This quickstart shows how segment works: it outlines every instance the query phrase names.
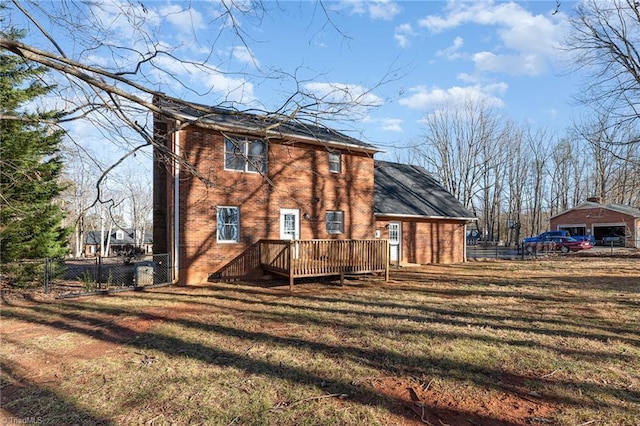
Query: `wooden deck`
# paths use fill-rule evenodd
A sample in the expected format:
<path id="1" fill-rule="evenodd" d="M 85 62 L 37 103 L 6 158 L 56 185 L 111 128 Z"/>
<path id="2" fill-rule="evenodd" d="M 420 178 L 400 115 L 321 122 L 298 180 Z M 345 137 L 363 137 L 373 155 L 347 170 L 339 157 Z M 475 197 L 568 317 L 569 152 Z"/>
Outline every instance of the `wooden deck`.
<path id="1" fill-rule="evenodd" d="M 292 288 L 294 278 L 340 275 L 341 279 L 347 274 L 385 272 L 385 280 L 388 280 L 389 269 L 387 240 L 373 239 L 371 240 L 297 240 L 293 241 L 279 240 L 260 240 L 260 264 L 263 269 L 270 272 L 288 277 Z"/>
<path id="2" fill-rule="evenodd" d="M 345 274 L 377 273 L 384 272 L 386 281 L 389 277 L 389 249 L 387 240 L 372 239 L 365 240 L 261 240 L 241 255 L 215 274 L 217 279 L 222 279 L 234 277 L 239 278 L 244 270 L 259 267 L 263 270 L 288 278 L 292 290 L 295 278 L 339 275 L 342 281 Z"/>

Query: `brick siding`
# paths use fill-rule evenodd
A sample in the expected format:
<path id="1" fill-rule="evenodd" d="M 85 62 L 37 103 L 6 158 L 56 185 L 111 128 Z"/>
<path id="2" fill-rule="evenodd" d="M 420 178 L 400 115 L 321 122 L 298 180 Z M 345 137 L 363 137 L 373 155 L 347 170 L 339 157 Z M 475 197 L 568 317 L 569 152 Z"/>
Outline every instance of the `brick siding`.
<path id="1" fill-rule="evenodd" d="M 374 237 L 373 197 L 373 176 L 374 162 L 370 155 L 352 152 L 342 154 L 342 174 L 329 173 L 328 150 L 321 146 L 285 143 L 279 140 L 270 140 L 268 150 L 268 170 L 265 176 L 255 173 L 224 170 L 224 136 L 218 132 L 192 126 L 180 131 L 181 150 L 186 160 L 197 168 L 197 172 L 210 182 L 209 186 L 184 167 L 180 174 L 180 282 L 196 283 L 206 281 L 209 276 L 260 239 L 280 239 L 280 208 L 298 209 L 300 213 L 300 239 L 361 239 Z M 240 213 L 240 243 L 218 243 L 216 233 L 216 213 L 218 206 L 238 206 Z M 344 210 L 344 234 L 334 235 L 326 233 L 324 217 L 327 210 Z M 159 205 L 157 216 L 167 225 L 166 216 L 171 216 L 171 212 Z M 160 190 L 156 202 L 169 206 L 167 193 Z M 167 172 L 157 171 L 157 180 L 171 178 Z M 160 243 L 166 245 L 171 233 L 169 229 Z"/>
<path id="2" fill-rule="evenodd" d="M 387 224 L 391 221 L 397 221 L 402 222 L 401 263 L 429 264 L 436 263 L 453 263 L 465 261 L 464 247 L 465 231 L 464 221 L 458 221 L 439 219 L 409 220 L 405 219 L 395 220 L 389 217 L 376 219 L 376 228 L 380 233 L 380 238 L 389 239 Z"/>

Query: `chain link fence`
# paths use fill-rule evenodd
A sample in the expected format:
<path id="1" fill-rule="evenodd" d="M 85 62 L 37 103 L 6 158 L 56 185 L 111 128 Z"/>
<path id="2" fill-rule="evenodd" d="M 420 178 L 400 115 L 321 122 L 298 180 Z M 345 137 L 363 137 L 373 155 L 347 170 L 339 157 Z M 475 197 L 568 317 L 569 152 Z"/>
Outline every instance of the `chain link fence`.
<path id="1" fill-rule="evenodd" d="M 1 270 L 3 286 L 27 289 L 41 289 L 45 294 L 49 294 L 60 298 L 128 290 L 144 287 L 167 285 L 171 282 L 172 276 L 171 262 L 169 254 L 103 257 L 72 259 L 48 259 L 32 261 L 24 261 L 3 265 Z"/>

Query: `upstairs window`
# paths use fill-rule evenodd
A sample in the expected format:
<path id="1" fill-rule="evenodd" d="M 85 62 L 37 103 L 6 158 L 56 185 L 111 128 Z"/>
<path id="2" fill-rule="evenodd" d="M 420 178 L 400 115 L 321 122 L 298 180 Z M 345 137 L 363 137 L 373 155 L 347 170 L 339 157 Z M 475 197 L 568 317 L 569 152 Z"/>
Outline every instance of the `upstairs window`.
<path id="1" fill-rule="evenodd" d="M 217 241 L 222 242 L 235 243 L 239 242 L 240 227 L 239 214 L 239 207 L 219 206 L 217 209 Z"/>
<path id="2" fill-rule="evenodd" d="M 115 235 L 115 239 L 118 240 L 124 240 L 124 231 L 120 230 L 117 230 Z"/>
<path id="3" fill-rule="evenodd" d="M 261 140 L 252 140 L 245 138 L 227 138 L 225 141 L 225 169 L 230 170 L 234 170 L 246 172 L 265 173 L 267 169 L 267 146 L 265 142 Z"/>
<path id="4" fill-rule="evenodd" d="M 332 173 L 341 173 L 341 153 L 339 152 L 330 152 L 328 153 L 329 163 L 329 171 Z"/>
<path id="5" fill-rule="evenodd" d="M 327 211 L 325 216 L 326 228 L 327 233 L 332 234 L 340 234 L 344 232 L 344 216 L 343 211 Z"/>

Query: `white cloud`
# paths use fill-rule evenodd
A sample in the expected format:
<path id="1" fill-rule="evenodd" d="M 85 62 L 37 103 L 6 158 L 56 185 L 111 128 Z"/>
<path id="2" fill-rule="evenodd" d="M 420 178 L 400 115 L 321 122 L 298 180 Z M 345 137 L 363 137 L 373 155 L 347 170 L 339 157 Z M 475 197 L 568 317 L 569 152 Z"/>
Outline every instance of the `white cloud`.
<path id="1" fill-rule="evenodd" d="M 232 48 L 232 54 L 234 58 L 240 62 L 249 64 L 254 65 L 257 67 L 259 66 L 258 60 L 254 57 L 252 53 L 247 47 L 243 46 L 236 46 Z"/>
<path id="2" fill-rule="evenodd" d="M 507 83 L 495 83 L 497 84 L 483 85 L 478 84 L 464 87 L 456 86 L 445 89 L 436 87 L 428 88 L 425 86 L 418 86 L 409 90 L 414 94 L 399 100 L 400 104 L 409 108 L 422 110 L 438 108 L 444 105 L 455 103 L 463 103 L 469 100 L 481 101 L 490 106 L 501 108 L 505 104 L 499 96 L 505 93 L 508 87 Z"/>
<path id="3" fill-rule="evenodd" d="M 419 25 L 435 33 L 459 27 L 464 24 L 474 24 L 495 28 L 501 43 L 495 52 L 478 52 L 472 57 L 479 71 L 490 72 L 506 72 L 512 74 L 537 75 L 545 72 L 551 62 L 558 54 L 558 49 L 567 34 L 568 26 L 565 19 L 561 19 L 562 14 L 552 15 L 534 15 L 515 2 L 502 3 L 486 2 L 465 2 L 449 1 L 445 15 L 430 15 L 418 21 Z"/>
<path id="4" fill-rule="evenodd" d="M 188 33 L 206 28 L 202 15 L 197 11 L 192 8 L 184 8 L 174 4 L 163 7 L 160 9 L 160 13 L 165 19 L 176 27 L 177 27 L 178 31 L 184 33 Z"/>
<path id="5" fill-rule="evenodd" d="M 90 16 L 97 21 L 96 25 L 107 26 L 113 30 L 113 35 L 120 35 L 122 39 L 126 40 L 132 37 L 137 32 L 139 27 L 151 27 L 159 24 L 161 19 L 157 12 L 152 9 L 147 9 L 139 2 L 136 4 L 129 1 L 114 0 L 106 2 L 89 3 L 90 10 Z M 137 25 L 132 25 L 131 19 L 135 19 Z M 113 40 L 104 40 L 108 42 Z"/>
<path id="6" fill-rule="evenodd" d="M 377 0 L 369 2 L 368 6 L 368 10 L 369 14 L 372 19 L 389 20 L 394 19 L 392 18 L 400 12 L 400 8 L 395 1 L 385 0 Z"/>
<path id="7" fill-rule="evenodd" d="M 153 59 L 153 61 L 156 67 L 153 73 L 157 81 L 169 86 L 179 93 L 183 90 L 185 85 L 196 87 L 202 87 L 203 92 L 210 91 L 220 95 L 225 101 L 230 102 L 250 103 L 256 100 L 254 93 L 254 88 L 253 84 L 241 78 L 235 78 L 229 77 L 209 66 L 205 68 L 194 63 L 181 61 L 176 59 L 165 56 L 161 56 Z"/>
<path id="8" fill-rule="evenodd" d="M 359 85 L 340 83 L 327 83 L 313 82 L 303 85 L 303 88 L 308 91 L 310 95 L 318 98 L 321 102 L 325 102 L 325 109 L 336 117 L 340 116 L 345 117 L 351 120 L 365 120 L 372 109 L 383 105 L 383 99 L 374 94 L 368 89 Z"/>
<path id="9" fill-rule="evenodd" d="M 543 113 L 547 114 L 551 119 L 556 119 L 558 115 L 558 111 L 554 108 L 549 108 L 551 109 L 543 110 Z"/>
<path id="10" fill-rule="evenodd" d="M 402 48 L 408 47 L 410 43 L 410 38 L 416 35 L 410 23 L 406 23 L 400 25 L 395 28 L 394 38 Z"/>
<path id="11" fill-rule="evenodd" d="M 382 121 L 382 125 L 381 129 L 385 131 L 394 132 L 403 132 L 401 125 L 403 121 L 403 120 L 399 119 L 395 119 L 388 118 L 380 120 Z"/>
<path id="12" fill-rule="evenodd" d="M 533 53 L 518 55 L 497 55 L 491 52 L 482 51 L 473 55 L 473 61 L 477 71 L 484 72 L 500 72 L 515 75 L 539 75 L 546 67 L 545 59 L 539 55 Z"/>
<path id="13" fill-rule="evenodd" d="M 371 19 L 378 20 L 392 20 L 400 11 L 400 7 L 396 1 L 390 0 L 344 0 L 332 6 L 335 9 L 349 9 L 352 14 L 362 15 L 367 14 Z"/>
<path id="14" fill-rule="evenodd" d="M 442 56 L 448 59 L 455 59 L 460 57 L 459 49 L 464 45 L 464 41 L 462 37 L 458 36 L 453 40 L 452 45 L 444 49 L 440 50 L 435 54 L 438 56 Z"/>
<path id="15" fill-rule="evenodd" d="M 312 82 L 304 85 L 304 88 L 318 97 L 328 102 L 351 104 L 369 107 L 373 107 L 380 106 L 384 103 L 382 99 L 363 86 L 343 83 L 328 83 Z"/>

